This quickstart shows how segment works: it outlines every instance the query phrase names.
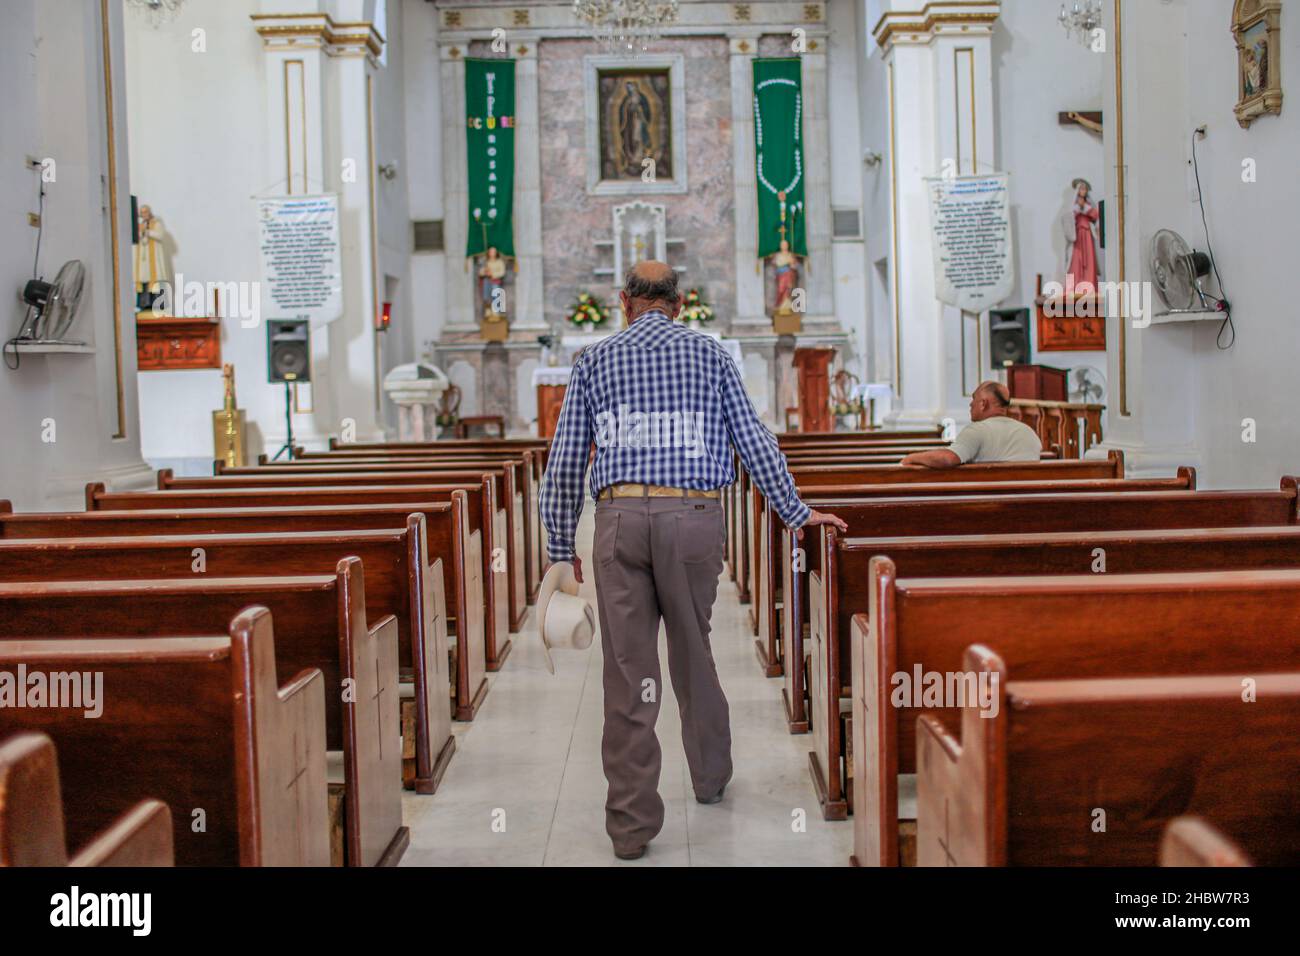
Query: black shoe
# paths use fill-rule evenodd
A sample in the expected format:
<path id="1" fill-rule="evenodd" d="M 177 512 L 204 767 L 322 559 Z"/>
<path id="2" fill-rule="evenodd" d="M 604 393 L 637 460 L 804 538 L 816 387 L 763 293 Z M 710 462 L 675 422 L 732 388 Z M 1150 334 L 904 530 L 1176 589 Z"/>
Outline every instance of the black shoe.
<path id="1" fill-rule="evenodd" d="M 709 797 L 696 797 L 698 803 L 705 805 L 713 805 L 721 802 L 724 796 L 726 788 L 726 783 L 716 794 Z"/>
<path id="2" fill-rule="evenodd" d="M 636 860 L 642 858 L 645 854 L 647 849 L 647 845 L 643 845 L 638 848 L 627 851 L 620 851 L 616 849 L 614 852 L 616 857 L 621 860 Z"/>

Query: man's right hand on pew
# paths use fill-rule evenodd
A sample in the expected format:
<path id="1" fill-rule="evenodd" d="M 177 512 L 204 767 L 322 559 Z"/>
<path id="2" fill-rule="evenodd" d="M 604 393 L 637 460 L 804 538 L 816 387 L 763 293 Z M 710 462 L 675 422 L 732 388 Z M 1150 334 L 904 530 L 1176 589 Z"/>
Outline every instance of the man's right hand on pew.
<path id="1" fill-rule="evenodd" d="M 821 525 L 832 525 L 841 533 L 847 533 L 849 526 L 840 518 L 831 514 L 824 513 L 813 510 L 802 527 L 796 531 L 796 538 L 802 541 L 804 528 Z"/>

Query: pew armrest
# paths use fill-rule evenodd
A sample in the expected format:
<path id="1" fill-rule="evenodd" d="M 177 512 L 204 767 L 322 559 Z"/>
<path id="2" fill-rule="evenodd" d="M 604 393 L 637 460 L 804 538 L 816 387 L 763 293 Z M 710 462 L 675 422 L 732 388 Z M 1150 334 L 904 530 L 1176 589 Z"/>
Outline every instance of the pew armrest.
<path id="1" fill-rule="evenodd" d="M 125 814 L 72 858 L 68 865 L 74 867 L 174 867 L 174 851 L 171 813 L 168 807 L 160 801 L 151 799 L 142 802 Z"/>

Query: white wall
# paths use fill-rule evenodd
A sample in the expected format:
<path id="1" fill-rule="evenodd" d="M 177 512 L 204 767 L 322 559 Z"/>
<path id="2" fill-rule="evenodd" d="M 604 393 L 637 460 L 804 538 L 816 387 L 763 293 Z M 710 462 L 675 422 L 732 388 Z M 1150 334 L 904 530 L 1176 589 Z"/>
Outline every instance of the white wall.
<path id="1" fill-rule="evenodd" d="M 132 190 L 161 217 L 176 246 L 172 268 L 189 280 L 248 283 L 261 281 L 255 198 L 285 194 L 278 95 L 278 61 L 267 55 L 250 15 L 270 9 L 326 10 L 337 23 L 368 21 L 375 15 L 376 0 L 327 0 L 285 5 L 263 0 L 202 0 L 183 5 L 177 18 L 156 28 L 134 14 L 127 22 L 127 97 L 131 122 Z M 389 0 L 386 5 L 386 64 L 375 71 L 372 82 L 375 166 L 395 161 L 398 174 L 391 181 L 366 168 L 366 101 L 362 64 L 353 57 L 320 57 L 320 76 L 309 66 L 307 121 L 313 149 L 307 162 L 308 191 L 340 193 L 345 316 L 313 332 L 313 385 L 301 389 L 302 402 L 294 418 L 295 437 L 311 446 L 338 432 L 345 417 L 359 422 L 359 439 L 373 438 L 364 423 L 389 417 L 388 401 L 376 399 L 376 378 L 419 353 L 411 275 L 409 186 L 412 176 L 406 142 L 404 20 L 412 4 Z M 148 372 L 140 377 L 144 455 L 157 464 L 212 457 L 210 411 L 220 408 L 222 393 L 219 370 Z M 273 450 L 284 437 L 284 387 L 267 383 L 266 323 L 247 329 L 237 314 L 222 321 L 222 361 L 235 364 L 238 402 L 247 411 L 250 455 Z M 394 294 L 391 331 L 379 337 L 371 329 L 372 306 L 386 298 L 392 277 Z M 375 175 L 376 271 L 371 268 L 369 179 Z M 343 160 L 357 164 L 357 180 L 342 180 Z M 206 51 L 194 50 L 194 30 L 203 29 Z M 263 319 L 270 315 L 263 289 Z"/>
<path id="2" fill-rule="evenodd" d="M 1209 134 L 1197 147 L 1207 218 L 1214 250 L 1233 308 L 1237 331 L 1236 344 L 1224 352 L 1215 347 L 1219 322 L 1157 326 L 1131 330 L 1129 367 L 1132 416 L 1112 430 L 1123 445 L 1166 467 L 1178 453 L 1195 457 L 1203 487 L 1274 487 L 1280 475 L 1300 472 L 1300 429 L 1292 395 L 1300 344 L 1290 279 L 1300 187 L 1294 174 L 1300 149 L 1300 117 L 1293 102 L 1285 104 L 1281 116 L 1262 116 L 1247 130 L 1240 129 L 1233 113 L 1237 89 L 1235 52 L 1229 30 L 1231 5 L 1210 0 L 1180 0 L 1134 11 L 1125 28 L 1125 48 L 1140 52 L 1159 47 L 1166 60 L 1163 69 L 1146 68 L 1146 55 L 1126 56 L 1127 100 L 1134 112 L 1127 133 L 1140 136 L 1145 127 L 1164 123 L 1158 142 L 1141 140 L 1126 154 L 1132 177 L 1129 231 L 1130 269 L 1147 279 L 1146 245 L 1158 228 L 1175 228 L 1196 248 L 1205 250 L 1205 238 L 1188 160 L 1192 128 L 1205 123 Z M 1300 24 L 1282 17 L 1283 70 L 1300 61 Z M 1255 183 L 1242 182 L 1242 163 L 1254 159 L 1259 174 Z M 1256 421 L 1257 442 L 1242 443 L 1243 420 Z"/>
<path id="3" fill-rule="evenodd" d="M 175 247 L 171 268 L 189 279 L 205 282 L 256 282 L 261 278 L 253 195 L 283 191 L 284 185 L 267 179 L 263 46 L 248 17 L 259 8 L 255 0 L 225 0 L 218 15 L 204 3 L 183 5 L 176 20 L 155 28 L 131 10 L 126 22 L 126 96 L 130 123 L 131 191 L 161 219 Z M 143 455 L 158 464 L 184 458 L 210 459 L 213 455 L 210 411 L 221 408 L 223 394 L 220 370 L 146 371 L 139 376 Z M 222 322 L 222 361 L 235 364 L 238 403 L 248 412 L 250 455 L 262 450 L 262 429 L 284 421 L 283 391 L 266 383 L 266 328 L 243 329 L 237 317 Z M 206 32 L 206 53 L 192 49 L 192 31 L 200 28 Z"/>
<path id="4" fill-rule="evenodd" d="M 827 63 L 831 198 L 831 207 L 862 210 L 861 156 L 862 152 L 857 104 L 861 94 L 859 84 L 856 4 L 849 2 L 830 2 L 825 10 L 829 32 Z M 833 240 L 831 245 L 833 278 L 832 291 L 836 319 L 850 336 L 852 355 L 843 366 L 864 380 L 867 368 L 867 289 L 863 270 L 864 244 L 860 241 Z"/>
<path id="5" fill-rule="evenodd" d="M 6 96 L 5 133 L 0 140 L 0 264 L 0 325 L 6 340 L 16 333 L 26 310 L 16 297 L 32 274 L 37 230 L 28 225 L 27 214 L 36 212 L 39 175 L 25 166 L 26 157 L 54 159 L 55 181 L 47 184 L 39 273 L 51 280 L 65 259 L 82 259 L 87 272 L 79 319 L 67 335 L 94 344 L 94 355 L 21 355 L 19 369 L 0 368 L 0 496 L 12 501 L 16 509 L 79 507 L 85 482 L 96 478 L 124 488 L 148 481 L 149 474 L 140 458 L 135 391 L 135 339 L 128 306 L 130 230 L 125 104 L 122 94 L 122 29 L 120 4 L 108 4 L 111 65 L 115 79 L 120 286 L 122 293 L 122 376 L 124 433 L 118 438 L 117 377 L 114 352 L 113 310 L 103 43 L 98 4 L 74 0 L 13 0 L 5 5 L 5 28 L 0 33 L 0 85 Z M 46 418 L 54 421 L 54 442 L 41 440 Z"/>
<path id="6" fill-rule="evenodd" d="M 892 260 L 889 147 L 889 95 L 887 74 L 879 47 L 870 34 L 884 7 L 880 0 L 862 0 L 853 4 L 859 15 L 855 23 L 854 40 L 858 55 L 858 112 L 859 141 L 857 153 L 863 208 L 863 259 L 861 265 L 867 284 L 867 315 L 866 378 L 870 381 L 891 381 L 894 374 L 894 335 L 892 297 L 889 281 L 889 264 Z M 868 149 L 883 157 L 878 165 L 869 166 L 860 160 Z M 880 280 L 879 262 L 884 267 L 884 282 Z"/>

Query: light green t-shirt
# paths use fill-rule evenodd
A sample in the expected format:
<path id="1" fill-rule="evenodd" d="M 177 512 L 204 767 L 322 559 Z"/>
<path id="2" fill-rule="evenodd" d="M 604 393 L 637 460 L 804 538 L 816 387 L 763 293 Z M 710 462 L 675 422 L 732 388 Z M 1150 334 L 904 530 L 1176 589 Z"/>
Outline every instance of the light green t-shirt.
<path id="1" fill-rule="evenodd" d="M 969 425 L 960 432 L 949 448 L 964 463 L 1019 461 L 1038 461 L 1042 450 L 1042 443 L 1034 430 L 1023 423 L 1006 416 L 996 416 Z"/>

